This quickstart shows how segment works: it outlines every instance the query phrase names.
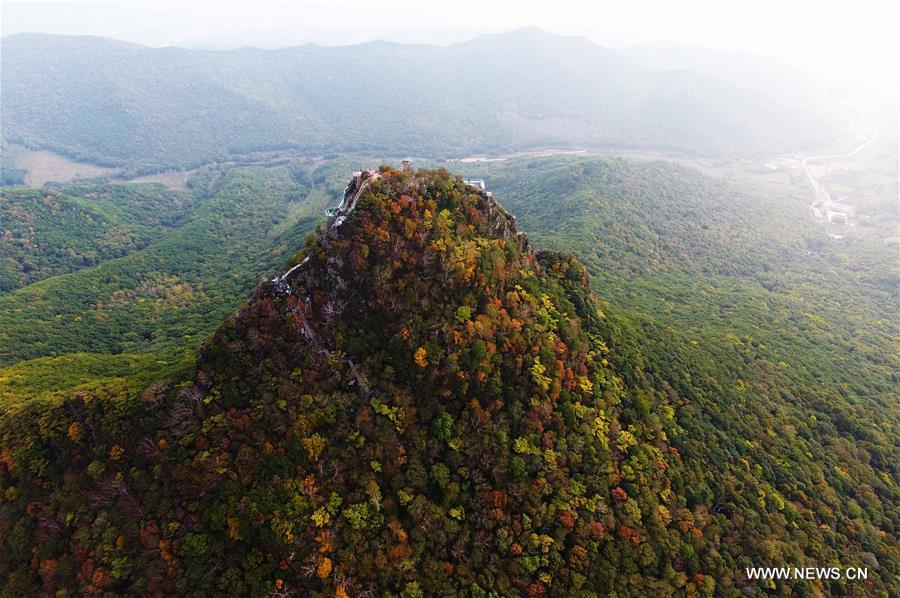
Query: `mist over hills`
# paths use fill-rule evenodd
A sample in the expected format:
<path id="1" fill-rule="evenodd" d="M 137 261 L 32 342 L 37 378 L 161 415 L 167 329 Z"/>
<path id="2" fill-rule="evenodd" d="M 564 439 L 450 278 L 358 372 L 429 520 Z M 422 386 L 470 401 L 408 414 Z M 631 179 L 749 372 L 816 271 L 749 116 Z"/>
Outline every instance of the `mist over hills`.
<path id="1" fill-rule="evenodd" d="M 532 27 L 505 34 L 487 35 L 445 47 L 382 42 L 336 47 L 310 45 L 274 50 L 245 49 L 212 51 L 146 47 L 102 38 L 21 34 L 2 38 L 3 139 L 55 150 L 87 161 L 149 169 L 203 163 L 254 150 L 288 148 L 312 152 L 361 151 L 442 157 L 553 146 L 604 146 L 651 149 L 720 156 L 751 156 L 815 146 L 827 140 L 832 132 L 815 115 L 782 104 L 762 94 L 689 71 L 660 71 L 644 68 L 622 54 L 598 46 L 584 38 L 555 36 Z"/>
<path id="2" fill-rule="evenodd" d="M 3 38 L 0 221 L 0 596 L 59 595 L 444 596 L 891 596 L 900 575 L 900 423 L 897 382 L 896 116 L 847 80 L 838 102 L 789 70 L 753 57 L 682 46 L 650 45 L 615 50 L 530 28 L 445 46 L 377 41 L 350 46 L 220 50 L 153 48 L 104 38 L 26 34 Z M 746 567 L 820 567 L 867 567 L 868 580 L 751 579 Z M 816 185 L 857 212 L 840 223 L 810 213 Z"/>
<path id="3" fill-rule="evenodd" d="M 775 61 L 746 52 L 732 52 L 674 43 L 645 43 L 617 50 L 637 64 L 647 68 L 662 71 L 685 70 L 732 84 L 742 88 L 754 90 L 785 104 L 794 106 L 813 104 L 820 101 L 811 81 L 811 75 L 798 67 L 789 67 L 779 64 Z"/>

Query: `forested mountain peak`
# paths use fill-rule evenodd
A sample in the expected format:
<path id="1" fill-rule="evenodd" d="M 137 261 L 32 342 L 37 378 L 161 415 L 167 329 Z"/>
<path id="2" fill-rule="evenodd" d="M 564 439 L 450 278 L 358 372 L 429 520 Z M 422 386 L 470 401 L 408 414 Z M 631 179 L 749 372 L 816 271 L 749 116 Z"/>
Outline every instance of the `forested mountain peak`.
<path id="1" fill-rule="evenodd" d="M 689 406 L 679 389 L 645 374 L 652 366 L 607 318 L 589 289 L 587 269 L 568 254 L 533 250 L 510 216 L 489 193 L 446 172 L 384 168 L 355 175 L 338 210 L 277 277 L 260 285 L 250 298 L 204 345 L 194 373 L 155 381 L 133 399 L 83 392 L 57 403 L 32 403 L 4 415 L 0 447 L 0 535 L 7 558 L 0 562 L 4 594 L 121 593 L 370 596 L 466 595 L 476 596 L 667 595 L 678 593 L 737 596 L 756 588 L 741 572 L 748 565 L 803 565 L 814 562 L 875 563 L 865 589 L 884 593 L 895 571 L 893 524 L 875 507 L 895 496 L 887 477 L 866 490 L 865 511 L 856 502 L 814 510 L 806 492 L 832 492 L 816 463 L 792 471 L 735 456 L 713 470 L 697 442 L 718 440 L 711 425 L 701 438 L 687 437 L 675 414 Z M 836 583 L 792 581 L 798 592 L 838 589 Z"/>
<path id="2" fill-rule="evenodd" d="M 626 425 L 619 414 L 626 388 L 607 362 L 598 309 L 590 293 L 585 269 L 568 255 L 532 252 L 510 215 L 488 194 L 442 171 L 405 172 L 385 168 L 353 179 L 341 208 L 281 278 L 260 287 L 251 302 L 221 328 L 202 352 L 195 391 L 237 420 L 264 411 L 264 421 L 252 425 L 290 439 L 277 445 L 289 476 L 309 489 L 300 525 L 285 512 L 271 521 L 292 547 L 293 558 L 282 578 L 294 588 L 341 592 L 351 579 L 393 590 L 543 595 L 616 584 L 615 568 L 591 568 L 607 541 L 625 547 L 611 559 L 636 566 L 636 548 L 664 527 L 662 492 L 677 511 L 676 499 L 662 473 L 679 458 L 660 435 Z M 642 475 L 625 474 L 629 458 L 641 460 Z M 307 581 L 296 573 L 314 567 L 319 579 Z M 254 478 L 264 472 L 261 463 L 247 464 Z M 639 500 L 651 515 L 641 522 Z"/>
<path id="3" fill-rule="evenodd" d="M 414 595 L 442 593 L 562 595 L 583 587 L 624 587 L 630 582 L 616 570 L 637 570 L 642 545 L 663 536 L 680 506 L 663 473 L 680 458 L 661 432 L 623 422 L 624 384 L 607 362 L 600 313 L 589 291 L 586 271 L 569 255 L 531 251 L 509 215 L 488 194 L 443 171 L 410 172 L 384 168 L 357 177 L 349 187 L 343 208 L 306 246 L 283 276 L 265 284 L 204 346 L 193 382 L 160 381 L 147 388 L 127 413 L 100 415 L 82 395 L 65 404 L 66 416 L 45 429 L 55 439 L 39 446 L 10 434 L 1 472 L 15 492 L 5 508 L 26 508 L 47 525 L 8 532 L 11 554 L 36 550 L 38 555 L 19 570 L 5 571 L 13 591 L 56 588 L 166 592 L 203 587 L 256 594 L 285 589 L 353 596 L 371 587 Z M 686 520 L 667 542 L 678 546 L 695 535 Z M 126 561 L 108 562 L 102 538 L 111 537 Z M 662 570 L 640 582 L 647 591 L 666 584 Z M 109 421 L 121 417 L 131 421 L 127 435 Z M 701 576 L 682 581 L 698 588 L 708 583 Z M 79 500 L 70 485 L 82 486 L 88 501 Z M 47 490 L 64 479 L 68 491 Z M 610 566 L 594 567 L 600 555 Z"/>

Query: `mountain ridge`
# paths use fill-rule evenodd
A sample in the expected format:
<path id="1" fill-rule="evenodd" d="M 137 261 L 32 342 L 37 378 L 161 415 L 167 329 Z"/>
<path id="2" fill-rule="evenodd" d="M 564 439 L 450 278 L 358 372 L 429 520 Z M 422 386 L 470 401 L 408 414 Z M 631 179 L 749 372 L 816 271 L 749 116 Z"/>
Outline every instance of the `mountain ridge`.
<path id="1" fill-rule="evenodd" d="M 158 49 L 85 38 L 17 35 L 3 38 L 4 137 L 6 141 L 58 151 L 79 159 L 123 166 L 138 172 L 187 167 L 253 151 L 285 149 L 302 152 L 375 152 L 385 155 L 459 156 L 479 152 L 502 152 L 542 146 L 599 146 L 666 149 L 705 155 L 758 156 L 818 144 L 831 134 L 818 117 L 780 104 L 760 94 L 695 74 L 657 73 L 586 39 L 525 31 L 481 37 L 444 47 L 380 42 L 351 46 L 303 46 L 278 50 L 197 51 L 171 47 Z"/>
<path id="2" fill-rule="evenodd" d="M 590 45 L 606 49 L 581 35 L 571 35 L 553 34 L 537 26 L 524 26 L 517 29 L 495 33 L 481 33 L 466 39 L 444 44 L 402 42 L 380 38 L 345 44 L 324 44 L 316 42 L 306 42 L 299 44 L 274 47 L 242 46 L 230 48 L 205 49 L 173 44 L 155 46 L 137 42 L 128 41 L 106 36 L 85 34 L 63 34 L 36 32 L 21 32 L 0 36 L 0 40 L 55 38 L 71 40 L 95 40 L 101 42 L 157 50 L 177 49 L 181 50 L 214 53 L 243 52 L 243 51 L 280 52 L 306 48 L 343 48 L 364 46 L 370 44 L 394 46 L 444 48 L 470 44 L 474 42 L 505 38 L 524 38 L 563 39 L 571 41 L 586 42 Z"/>

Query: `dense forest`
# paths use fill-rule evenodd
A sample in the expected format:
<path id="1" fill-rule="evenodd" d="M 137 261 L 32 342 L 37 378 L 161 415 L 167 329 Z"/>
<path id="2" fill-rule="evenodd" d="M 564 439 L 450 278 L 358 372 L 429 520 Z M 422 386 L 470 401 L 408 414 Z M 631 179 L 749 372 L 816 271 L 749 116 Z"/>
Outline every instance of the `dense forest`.
<path id="1" fill-rule="evenodd" d="M 237 22 L 238 4 L 214 11 L 130 5 L 67 16 L 60 8 L 9 7 L 0 53 L 0 598 L 29 596 L 500 597 L 900 597 L 900 263 L 897 81 L 873 7 L 793 12 L 748 5 L 744 14 L 687 9 L 587 15 L 580 7 L 550 6 L 546 12 L 448 6 L 444 8 L 405 6 L 285 7 Z M 721 38 L 717 48 L 686 45 L 685 30 Z M 547 25 L 487 34 L 512 21 Z M 651 41 L 673 25 L 672 43 Z"/>
<path id="2" fill-rule="evenodd" d="M 4 263 L 0 273 L 0 295 L 49 277 L 81 269 L 140 250 L 178 224 L 181 216 L 190 204 L 186 199 L 159 186 L 141 185 L 118 186 L 96 185 L 72 185 L 61 188 L 0 190 L 0 259 Z"/>
<path id="3" fill-rule="evenodd" d="M 300 160 L 272 169 L 212 167 L 192 177 L 189 191 L 172 193 L 157 185 L 90 183 L 46 186 L 43 190 L 6 190 L 0 196 L 15 207 L 2 215 L 11 233 L 32 211 L 42 215 L 42 226 L 34 231 L 49 271 L 66 272 L 76 265 L 80 270 L 39 281 L 0 297 L 0 407 L 110 385 L 133 390 L 149 377 L 189 361 L 199 344 L 244 300 L 260 278 L 273 275 L 316 224 L 323 210 L 344 187 L 350 161 L 310 162 Z M 155 239 L 126 255 L 90 266 L 71 258 L 72 248 L 86 247 L 84 237 L 96 238 L 98 223 L 146 219 L 165 226 L 154 230 Z M 91 207 L 92 227 L 69 226 L 69 211 L 34 208 L 32 199 L 49 195 Z M 35 261 L 20 245 L 13 245 L 0 273 L 0 278 L 19 281 L 21 261 Z M 141 196 L 146 202 L 143 208 L 127 203 Z M 166 213 L 162 200 L 178 210 Z"/>
<path id="4" fill-rule="evenodd" d="M 775 595 L 889 595 L 898 584 L 898 440 L 891 307 L 896 274 L 883 250 L 865 263 L 853 244 L 827 244 L 796 216 L 799 198 L 761 196 L 677 166 L 595 159 L 510 162 L 478 167 L 512 217 L 495 200 L 444 171 L 381 170 L 346 220 L 322 225 L 285 267 L 296 266 L 284 283 L 264 282 L 203 346 L 196 361 L 186 351 L 197 338 L 123 341 L 127 333 L 57 319 L 62 338 L 96 332 L 98 353 L 36 358 L 0 369 L 4 413 L 0 417 L 0 576 L 5 594 L 66 593 L 321 595 L 741 595 L 761 589 Z M 260 254 L 256 239 L 298 247 L 322 188 L 340 191 L 337 165 L 209 173 L 194 183 L 195 206 L 173 232 L 133 254 L 34 284 L 0 299 L 25 302 L 0 312 L 28 315 L 29 303 L 54 292 L 53 281 L 139 280 L 136 263 L 158 272 L 161 254 L 176 262 L 169 276 L 184 278 L 195 267 L 176 256 L 195 251 L 205 262 L 202 292 L 222 294 L 187 310 L 201 331 L 220 310 L 231 311 L 250 281 L 288 250 Z M 746 566 L 825 564 L 869 567 L 869 580 L 754 582 L 743 575 Z M 50 353 L 30 347 L 57 336 L 46 331 L 19 345 L 20 332 L 0 339 L 8 363 Z M 80 390 L 67 392 L 29 376 L 28 371 L 76 372 L 81 362 Z M 170 317 L 111 306 L 105 310 L 133 329 Z M 99 311 L 117 291 L 100 287 L 87 301 Z M 853 262 L 853 279 L 828 275 L 828 264 Z M 185 238 L 212 245 L 175 245 L 183 230 L 206 223 Z M 8 392 L 10 377 L 20 380 L 19 396 Z M 99 276 L 117 262 L 127 268 Z"/>
<path id="5" fill-rule="evenodd" d="M 866 404 L 875 398 L 888 407 L 892 396 L 897 361 L 892 346 L 899 333 L 895 295 L 900 275 L 894 251 L 879 240 L 861 236 L 831 243 L 809 217 L 806 196 L 737 186 L 670 164 L 593 158 L 528 161 L 480 170 L 536 242 L 549 248 L 571 251 L 589 267 L 595 290 L 616 308 L 626 308 L 693 341 L 673 345 L 694 353 L 685 363 L 698 363 L 696 353 L 705 350 L 708 364 L 734 347 L 744 345 L 755 359 L 768 361 L 794 382 L 786 388 L 845 389 L 849 402 Z"/>
<path id="6" fill-rule="evenodd" d="M 676 418 L 693 451 L 714 465 L 717 478 L 739 464 L 752 463 L 779 492 L 836 513 L 868 504 L 891 527 L 894 500 L 869 494 L 870 489 L 895 486 L 898 438 L 896 339 L 900 336 L 896 314 L 896 290 L 900 279 L 895 252 L 877 239 L 855 237 L 836 243 L 825 240 L 822 230 L 808 218 L 806 196 L 738 188 L 687 169 L 661 163 L 640 165 L 620 160 L 578 159 L 481 170 L 539 245 L 574 251 L 589 267 L 593 286 L 608 307 L 618 341 L 611 343 L 624 368 L 640 363 L 639 371 L 680 398 Z M 696 492 L 721 498 L 726 487 L 723 478 Z M 703 473 L 697 469 L 688 477 L 698 481 Z"/>
<path id="7" fill-rule="evenodd" d="M 285 260 L 288 246 L 273 233 L 293 204 L 303 203 L 305 189 L 284 169 L 274 172 L 249 169 L 220 175 L 209 172 L 208 178 L 218 178 L 211 192 L 203 188 L 205 181 L 198 180 L 194 199 L 199 205 L 169 234 L 139 250 L 65 276 L 57 276 L 0 296 L 0 364 L 36 357 L 80 351 L 115 353 L 200 343 L 254 285 L 254 279 Z M 67 252 L 78 239 L 79 230 L 58 213 L 52 218 L 69 236 L 62 251 Z M 302 238 L 315 224 L 308 218 L 301 218 L 281 234 Z M 111 193 L 125 194 L 130 187 L 112 187 Z M 89 226 L 92 235 L 103 234 L 99 227 Z M 65 268 L 69 260 L 56 260 L 57 268 Z M 4 197 L 17 198 L 22 193 L 10 191 Z M 40 234 L 50 234 L 53 229 L 45 226 Z"/>
<path id="8" fill-rule="evenodd" d="M 832 140 L 836 132 L 803 104 L 782 104 L 759 92 L 684 70 L 657 71 L 642 67 L 620 53 L 596 45 L 584 38 L 556 36 L 532 28 L 501 35 L 488 35 L 446 47 L 379 42 L 339 47 L 303 46 L 273 50 L 212 51 L 145 47 L 109 39 L 25 34 L 2 38 L 3 139 L 29 147 L 53 150 L 73 158 L 106 166 L 124 166 L 129 173 L 191 167 L 254 151 L 290 149 L 304 153 L 363 152 L 379 155 L 460 156 L 478 152 L 511 152 L 551 146 L 605 146 L 675 151 L 708 156 L 760 156 L 819 146 Z M 15 166 L 5 163 L 4 179 L 17 180 Z"/>

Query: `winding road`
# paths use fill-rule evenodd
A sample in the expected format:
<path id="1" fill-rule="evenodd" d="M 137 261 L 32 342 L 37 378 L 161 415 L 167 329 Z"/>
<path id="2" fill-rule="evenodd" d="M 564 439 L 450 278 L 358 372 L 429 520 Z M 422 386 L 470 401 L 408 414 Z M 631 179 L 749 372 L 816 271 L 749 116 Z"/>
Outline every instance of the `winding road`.
<path id="1" fill-rule="evenodd" d="M 849 152 L 841 154 L 810 156 L 806 157 L 801 160 L 801 166 L 808 180 L 816 195 L 815 200 L 811 207 L 816 208 L 820 204 L 824 207 L 829 209 L 838 208 L 844 208 L 840 204 L 832 200 L 831 196 L 820 184 L 812 174 L 808 164 L 813 161 L 834 160 L 850 157 L 856 154 L 869 145 L 876 141 L 880 131 L 880 127 L 877 127 L 870 138 Z"/>

